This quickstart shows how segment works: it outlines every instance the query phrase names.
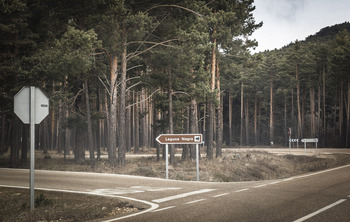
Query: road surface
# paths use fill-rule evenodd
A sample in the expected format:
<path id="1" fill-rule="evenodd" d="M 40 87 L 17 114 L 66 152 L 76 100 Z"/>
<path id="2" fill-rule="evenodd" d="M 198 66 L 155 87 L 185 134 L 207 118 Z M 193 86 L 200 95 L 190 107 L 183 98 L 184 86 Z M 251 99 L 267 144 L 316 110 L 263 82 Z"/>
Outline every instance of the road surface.
<path id="1" fill-rule="evenodd" d="M 35 188 L 45 190 L 58 190 L 68 192 L 77 192 L 98 195 L 116 196 L 145 209 L 139 213 L 111 219 L 110 221 L 120 220 L 127 221 L 259 221 L 350 221 L 350 165 L 324 171 L 297 176 L 285 179 L 269 181 L 221 183 L 179 181 L 123 175 L 90 173 L 64 172 L 39 170 L 35 170 Z M 0 168 L 0 186 L 21 187 L 28 187 L 29 171 L 21 169 L 8 169 Z"/>

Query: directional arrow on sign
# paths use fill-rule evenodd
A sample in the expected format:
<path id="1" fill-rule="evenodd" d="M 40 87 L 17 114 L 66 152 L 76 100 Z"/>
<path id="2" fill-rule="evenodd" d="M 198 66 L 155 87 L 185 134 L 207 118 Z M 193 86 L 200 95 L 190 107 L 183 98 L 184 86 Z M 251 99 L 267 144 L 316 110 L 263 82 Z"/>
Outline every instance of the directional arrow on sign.
<path id="1" fill-rule="evenodd" d="M 161 144 L 201 144 L 202 142 L 202 134 L 160 134 L 155 140 Z"/>

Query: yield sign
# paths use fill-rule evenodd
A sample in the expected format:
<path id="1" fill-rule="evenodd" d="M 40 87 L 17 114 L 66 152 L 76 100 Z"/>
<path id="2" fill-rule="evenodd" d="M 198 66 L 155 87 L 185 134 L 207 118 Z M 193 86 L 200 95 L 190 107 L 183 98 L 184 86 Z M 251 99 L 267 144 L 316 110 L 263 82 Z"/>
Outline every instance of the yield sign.
<path id="1" fill-rule="evenodd" d="M 202 134 L 160 134 L 155 140 L 161 144 L 201 144 L 202 142 Z"/>

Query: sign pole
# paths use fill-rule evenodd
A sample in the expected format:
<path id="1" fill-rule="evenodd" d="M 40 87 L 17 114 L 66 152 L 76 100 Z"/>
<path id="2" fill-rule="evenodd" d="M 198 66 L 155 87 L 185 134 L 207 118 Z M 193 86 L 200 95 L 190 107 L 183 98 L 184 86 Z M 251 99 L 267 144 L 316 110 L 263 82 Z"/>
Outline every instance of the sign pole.
<path id="1" fill-rule="evenodd" d="M 35 112 L 34 108 L 35 104 L 35 87 L 31 86 L 30 89 L 30 149 L 31 153 L 30 162 L 30 209 L 33 210 L 34 210 L 34 177 L 35 159 L 35 119 L 34 121 L 35 116 Z"/>
<path id="2" fill-rule="evenodd" d="M 197 181 L 199 181 L 199 146 L 200 145 L 196 144 L 196 161 L 197 175 Z"/>
<path id="3" fill-rule="evenodd" d="M 291 128 L 288 128 L 289 140 L 289 154 L 291 151 Z"/>
<path id="4" fill-rule="evenodd" d="M 168 179 L 168 144 L 166 144 L 166 179 Z"/>

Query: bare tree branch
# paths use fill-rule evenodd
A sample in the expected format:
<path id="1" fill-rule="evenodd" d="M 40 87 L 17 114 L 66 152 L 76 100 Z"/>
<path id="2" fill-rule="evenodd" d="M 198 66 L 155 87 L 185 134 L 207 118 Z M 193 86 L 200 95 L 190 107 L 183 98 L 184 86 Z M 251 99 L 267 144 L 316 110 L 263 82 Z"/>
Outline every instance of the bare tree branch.
<path id="1" fill-rule="evenodd" d="M 172 40 L 167 40 L 162 42 L 156 43 L 150 47 L 144 50 L 137 53 L 134 53 L 130 55 L 129 56 L 127 60 L 129 60 L 148 51 L 149 51 L 157 46 L 162 45 L 162 46 L 171 47 L 175 47 L 173 46 L 167 45 L 164 43 L 168 43 L 170 42 L 180 40 L 178 39 L 170 39 Z"/>
<path id="2" fill-rule="evenodd" d="M 173 7 L 182 9 L 190 12 L 200 17 L 203 17 L 203 15 L 195 11 L 185 7 L 177 5 L 159 5 L 152 7 L 144 12 L 147 12 L 153 9 L 161 7 Z"/>
<path id="3" fill-rule="evenodd" d="M 150 96 L 143 100 L 136 103 L 131 104 L 126 107 L 126 109 L 131 107 L 137 104 L 139 104 L 147 100 L 152 97 L 155 93 L 161 90 L 162 89 L 158 89 L 154 91 Z"/>
<path id="4" fill-rule="evenodd" d="M 142 83 L 141 81 L 137 83 L 136 83 L 133 85 L 127 88 L 126 91 L 128 91 L 132 88 Z"/>
<path id="5" fill-rule="evenodd" d="M 138 65 L 131 67 L 126 70 L 129 71 L 135 68 L 142 67 L 144 65 Z"/>

